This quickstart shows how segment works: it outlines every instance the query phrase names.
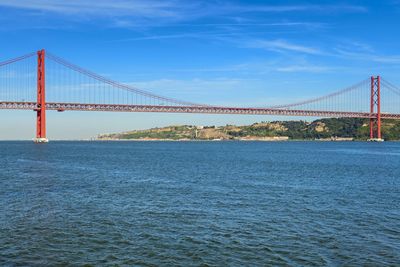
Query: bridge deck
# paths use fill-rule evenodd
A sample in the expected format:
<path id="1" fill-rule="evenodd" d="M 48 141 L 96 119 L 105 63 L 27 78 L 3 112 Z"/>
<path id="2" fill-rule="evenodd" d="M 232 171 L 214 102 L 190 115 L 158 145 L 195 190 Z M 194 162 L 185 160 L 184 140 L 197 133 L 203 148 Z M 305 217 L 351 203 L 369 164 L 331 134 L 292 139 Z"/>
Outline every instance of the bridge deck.
<path id="1" fill-rule="evenodd" d="M 232 114 L 257 115 L 297 116 L 324 117 L 338 117 L 361 118 L 376 118 L 376 114 L 371 114 L 367 112 L 352 112 L 332 111 L 310 110 L 281 109 L 277 108 L 257 108 L 235 107 L 203 106 L 171 106 L 149 105 L 128 105 L 106 104 L 94 104 L 72 103 L 55 103 L 50 102 L 46 103 L 46 110 L 68 111 L 96 111 L 119 112 L 149 112 L 172 113 L 195 113 L 218 114 Z M 33 110 L 37 110 L 37 102 L 0 102 L 0 109 L 10 109 Z M 384 119 L 400 119 L 400 114 L 396 114 L 382 113 L 381 116 Z"/>

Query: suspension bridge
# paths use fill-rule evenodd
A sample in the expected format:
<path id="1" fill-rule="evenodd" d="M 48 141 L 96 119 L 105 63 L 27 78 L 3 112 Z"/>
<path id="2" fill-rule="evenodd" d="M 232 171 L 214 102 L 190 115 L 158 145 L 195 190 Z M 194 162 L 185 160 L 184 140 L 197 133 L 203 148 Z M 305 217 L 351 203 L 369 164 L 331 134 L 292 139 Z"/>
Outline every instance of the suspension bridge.
<path id="1" fill-rule="evenodd" d="M 78 66 L 43 50 L 1 62 L 0 63 L 0 109 L 11 109 L 32 110 L 36 112 L 36 135 L 35 142 L 39 143 L 48 141 L 46 134 L 46 110 L 62 111 L 98 111 L 121 112 L 152 112 L 177 113 L 237 114 L 260 115 L 304 116 L 334 118 L 344 117 L 369 119 L 370 135 L 370 140 L 382 141 L 381 124 L 381 119 L 400 119 L 400 89 L 379 76 L 373 76 L 349 87 L 334 92 L 330 94 L 289 104 L 260 107 L 238 107 L 216 106 L 189 102 L 158 95 L 132 86 L 117 82 Z"/>

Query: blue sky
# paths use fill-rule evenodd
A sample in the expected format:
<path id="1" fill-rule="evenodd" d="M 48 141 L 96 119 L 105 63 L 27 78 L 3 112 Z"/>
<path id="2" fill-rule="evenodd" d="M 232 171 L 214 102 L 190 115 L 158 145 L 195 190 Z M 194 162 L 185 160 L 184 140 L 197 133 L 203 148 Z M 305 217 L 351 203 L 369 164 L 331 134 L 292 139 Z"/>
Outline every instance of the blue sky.
<path id="1" fill-rule="evenodd" d="M 399 48 L 400 0 L 374 1 L 237 1 L 121 0 L 67 0 L 0 0 L 0 61 L 43 48 L 74 63 L 108 77 L 155 93 L 189 101 L 220 105 L 259 106 L 285 103 L 320 95 L 340 89 L 364 79 L 373 74 L 379 74 L 396 84 L 400 84 L 400 53 Z M 264 116 L 236 116 L 169 114 L 133 114 L 74 112 L 56 113 L 48 112 L 48 134 L 50 138 L 86 138 L 101 133 L 175 124 L 200 124 L 204 125 L 243 124 L 264 120 L 287 119 Z M 20 111 L 0 111 L 2 123 L 0 134 L 0 139 L 28 139 L 33 136 L 35 121 L 34 112 Z"/>

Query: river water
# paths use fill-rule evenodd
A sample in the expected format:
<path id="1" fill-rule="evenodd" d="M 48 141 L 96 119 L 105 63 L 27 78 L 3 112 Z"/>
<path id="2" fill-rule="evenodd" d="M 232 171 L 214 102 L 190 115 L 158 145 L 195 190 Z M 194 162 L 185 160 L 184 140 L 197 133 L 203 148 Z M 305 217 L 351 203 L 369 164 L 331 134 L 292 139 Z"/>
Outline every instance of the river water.
<path id="1" fill-rule="evenodd" d="M 128 266 L 266 266 L 274 265 L 351 266 L 369 265 L 391 266 L 400 264 L 400 143 L 284 142 L 280 143 L 258 142 L 55 142 L 39 145 L 28 142 L 0 142 L 0 265 L 47 266 L 111 265 Z"/>

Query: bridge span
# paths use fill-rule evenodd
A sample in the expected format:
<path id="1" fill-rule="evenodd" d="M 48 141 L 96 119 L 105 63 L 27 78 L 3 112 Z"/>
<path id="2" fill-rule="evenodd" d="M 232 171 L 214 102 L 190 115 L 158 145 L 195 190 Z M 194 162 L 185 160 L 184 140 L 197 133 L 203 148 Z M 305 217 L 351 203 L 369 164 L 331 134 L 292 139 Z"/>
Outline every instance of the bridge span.
<path id="1" fill-rule="evenodd" d="M 238 107 L 216 106 L 189 102 L 157 95 L 147 91 L 114 81 L 82 68 L 54 55 L 45 52 L 45 50 L 41 50 L 36 53 L 32 53 L 6 61 L 0 63 L 0 109 L 8 109 L 33 110 L 37 113 L 36 142 L 47 142 L 46 129 L 46 110 L 62 111 L 69 111 L 141 112 L 184 113 L 227 114 L 316 117 L 335 118 L 344 117 L 369 119 L 370 135 L 371 140 L 382 140 L 381 125 L 381 119 L 400 119 L 400 89 L 391 83 L 378 76 L 373 76 L 354 85 L 324 96 L 309 99 L 290 104 L 259 107 Z"/>

